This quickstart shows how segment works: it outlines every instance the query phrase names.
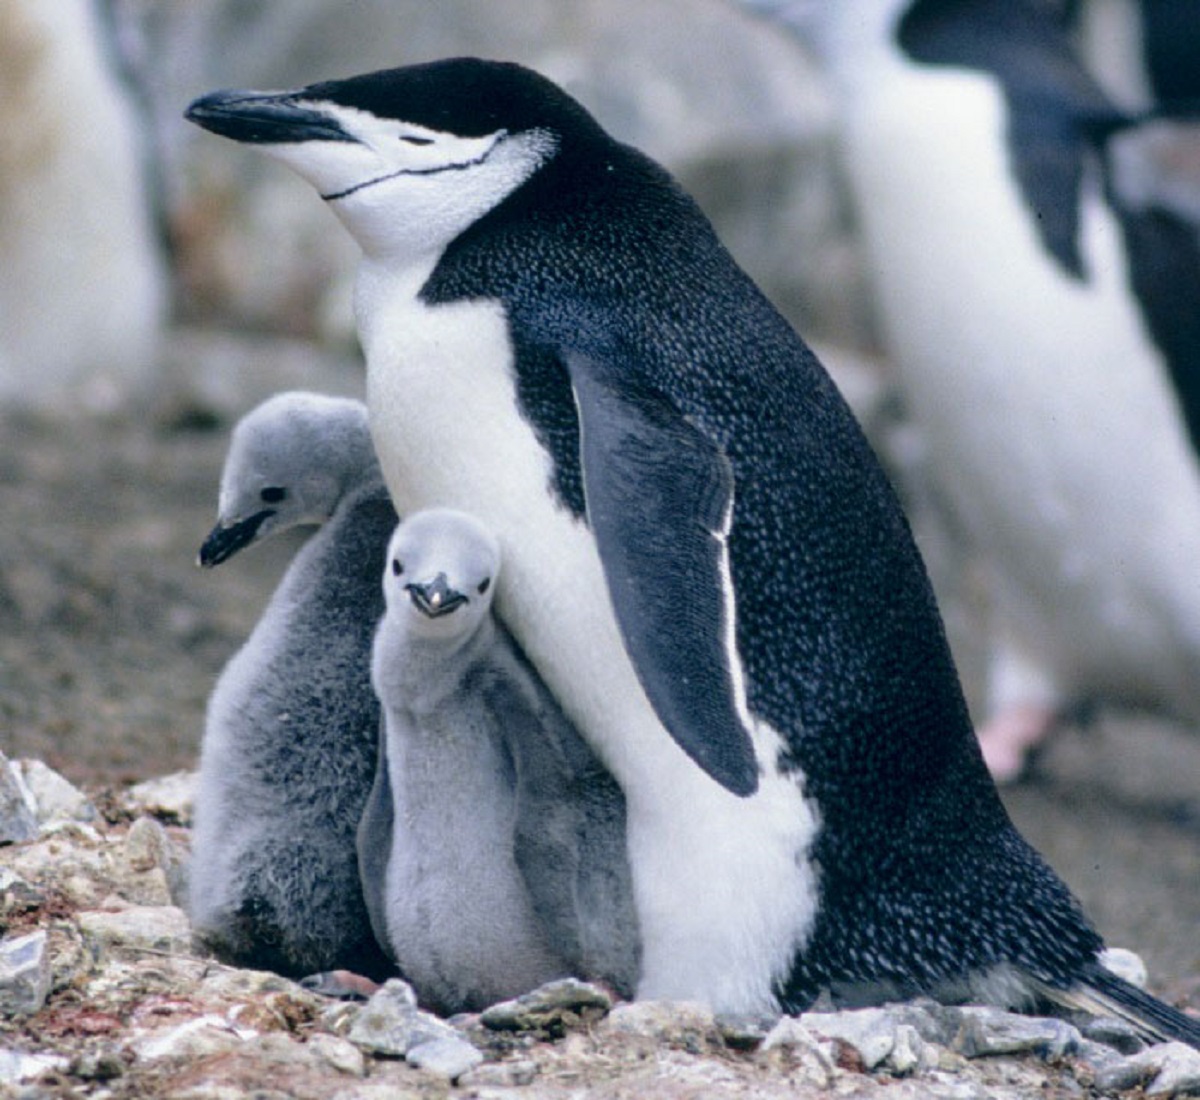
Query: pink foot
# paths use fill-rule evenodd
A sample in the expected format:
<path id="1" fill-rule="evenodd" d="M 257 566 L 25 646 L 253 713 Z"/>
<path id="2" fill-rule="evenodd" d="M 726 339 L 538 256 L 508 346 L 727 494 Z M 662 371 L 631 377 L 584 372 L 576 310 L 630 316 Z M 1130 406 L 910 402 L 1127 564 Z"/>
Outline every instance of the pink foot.
<path id="1" fill-rule="evenodd" d="M 1010 706 L 995 716 L 976 731 L 986 765 L 996 784 L 1010 783 L 1018 779 L 1024 770 L 1029 751 L 1046 737 L 1056 720 L 1056 712 L 1051 708 L 1030 704 Z"/>
<path id="2" fill-rule="evenodd" d="M 319 973 L 302 978 L 300 985 L 313 992 L 333 998 L 354 1000 L 367 999 L 380 988 L 379 984 L 366 977 L 347 970 L 334 970 Z"/>

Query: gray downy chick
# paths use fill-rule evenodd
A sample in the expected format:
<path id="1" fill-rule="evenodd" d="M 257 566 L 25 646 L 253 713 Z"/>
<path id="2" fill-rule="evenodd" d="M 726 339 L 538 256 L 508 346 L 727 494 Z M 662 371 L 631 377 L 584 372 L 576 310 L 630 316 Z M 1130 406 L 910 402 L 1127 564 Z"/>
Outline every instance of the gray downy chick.
<path id="1" fill-rule="evenodd" d="M 379 708 L 369 678 L 372 632 L 384 605 L 377 580 L 396 515 L 379 473 L 361 402 L 291 391 L 271 398 L 244 417 L 234 431 L 221 482 L 218 523 L 201 548 L 199 564 L 211 567 L 266 537 L 298 525 L 322 525 L 298 552 L 249 638 L 226 665 L 209 700 L 195 813 L 189 907 L 197 937 L 224 960 L 297 977 L 336 968 L 381 978 L 395 971 L 373 937 L 358 879 L 355 846 L 356 829 L 374 774 Z"/>

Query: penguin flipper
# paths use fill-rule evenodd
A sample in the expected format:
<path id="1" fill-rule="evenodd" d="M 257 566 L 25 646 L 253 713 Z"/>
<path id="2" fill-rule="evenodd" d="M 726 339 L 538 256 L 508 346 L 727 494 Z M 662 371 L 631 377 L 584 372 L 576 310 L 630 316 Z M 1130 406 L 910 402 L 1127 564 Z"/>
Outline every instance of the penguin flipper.
<path id="1" fill-rule="evenodd" d="M 370 926 L 377 942 L 390 959 L 393 955 L 387 930 L 385 889 L 387 868 L 391 853 L 394 813 L 393 799 L 388 775 L 386 718 L 381 714 L 376 774 L 357 829 L 356 844 L 361 888 Z"/>
<path id="2" fill-rule="evenodd" d="M 1086 966 L 1079 976 L 1079 983 L 1066 991 L 1037 982 L 1036 991 L 1046 999 L 1069 1009 L 1080 1010 L 1096 1015 L 1114 1016 L 1130 1024 L 1147 1040 L 1153 1042 L 1179 1041 L 1200 1050 L 1200 1020 L 1190 1017 L 1113 973 L 1097 961 Z"/>
<path id="3" fill-rule="evenodd" d="M 733 507 L 733 470 L 723 450 L 660 395 L 622 378 L 620 388 L 610 383 L 606 366 L 580 356 L 567 356 L 580 419 L 583 484 L 587 515 L 598 547 L 617 621 L 640 682 L 659 719 L 680 747 L 711 777 L 736 795 L 748 796 L 757 789 L 759 771 L 741 699 L 740 669 L 733 643 L 733 596 L 725 541 Z"/>

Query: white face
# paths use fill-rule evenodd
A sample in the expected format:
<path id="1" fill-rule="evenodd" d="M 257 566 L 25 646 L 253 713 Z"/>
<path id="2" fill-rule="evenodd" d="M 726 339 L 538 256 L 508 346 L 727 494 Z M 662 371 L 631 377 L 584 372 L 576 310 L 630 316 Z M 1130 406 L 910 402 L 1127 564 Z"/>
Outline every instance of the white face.
<path id="1" fill-rule="evenodd" d="M 369 256 L 394 255 L 421 256 L 440 249 L 520 186 L 555 152 L 555 138 L 545 130 L 512 135 L 503 129 L 480 137 L 462 137 L 324 101 L 298 101 L 299 106 L 326 114 L 358 141 L 310 141 L 259 145 L 261 150 L 287 164 L 319 191 Z"/>
<path id="2" fill-rule="evenodd" d="M 423 637 L 463 637 L 475 629 L 491 608 L 499 565 L 499 547 L 493 536 L 471 516 L 446 509 L 433 509 L 417 513 L 399 525 L 389 544 L 384 577 L 384 593 L 389 615 L 402 624 L 407 632 Z M 439 575 L 444 575 L 446 587 L 462 599 L 451 611 L 433 616 L 420 609 L 411 592 L 411 586 L 431 586 Z"/>

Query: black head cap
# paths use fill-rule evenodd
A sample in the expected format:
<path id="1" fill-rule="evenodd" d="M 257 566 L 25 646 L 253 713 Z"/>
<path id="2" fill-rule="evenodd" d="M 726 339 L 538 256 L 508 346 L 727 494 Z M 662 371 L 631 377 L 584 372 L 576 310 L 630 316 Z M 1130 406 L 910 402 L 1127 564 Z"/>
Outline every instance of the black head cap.
<path id="1" fill-rule="evenodd" d="M 369 73 L 345 79 L 312 84 L 298 94 L 300 98 L 329 101 L 369 112 L 377 117 L 401 119 L 433 129 L 470 138 L 505 130 L 514 133 L 543 128 L 567 137 L 603 132 L 584 108 L 545 77 L 516 63 L 469 58 L 455 58 Z"/>

